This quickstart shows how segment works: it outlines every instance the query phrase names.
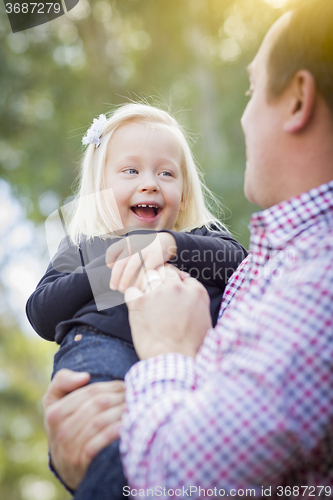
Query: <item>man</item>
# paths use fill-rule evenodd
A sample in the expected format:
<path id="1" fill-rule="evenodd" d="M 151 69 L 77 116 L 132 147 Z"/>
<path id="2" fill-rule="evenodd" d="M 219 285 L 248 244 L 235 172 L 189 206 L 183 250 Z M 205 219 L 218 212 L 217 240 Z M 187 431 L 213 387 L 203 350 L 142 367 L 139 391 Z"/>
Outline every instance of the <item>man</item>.
<path id="1" fill-rule="evenodd" d="M 264 211 L 253 215 L 251 223 L 251 253 L 233 275 L 224 295 L 221 320 L 215 329 L 211 329 L 207 296 L 201 285 L 191 278 L 182 280 L 172 269 L 167 269 L 165 280 L 151 293 L 142 295 L 139 289 L 129 289 L 126 294 L 134 343 L 141 361 L 132 367 L 126 378 L 126 410 L 122 418 L 121 443 L 123 463 L 129 484 L 126 495 L 159 497 L 250 496 L 287 497 L 291 495 L 307 497 L 331 496 L 333 492 L 333 123 L 333 2 L 329 0 L 311 0 L 278 20 L 267 34 L 259 51 L 249 68 L 251 98 L 242 119 L 247 149 L 247 165 L 245 175 L 245 195 L 253 202 L 262 206 Z M 110 391 L 110 386 L 82 388 L 63 398 L 65 394 L 87 382 L 87 376 L 63 373 L 52 384 L 45 398 L 47 427 L 52 454 L 59 469 L 67 470 L 71 485 L 80 481 L 92 456 L 115 438 L 122 409 L 122 389 Z M 75 423 L 80 427 L 74 438 L 69 434 Z M 75 449 L 76 463 L 65 451 Z M 87 403 L 87 394 L 94 397 Z"/>

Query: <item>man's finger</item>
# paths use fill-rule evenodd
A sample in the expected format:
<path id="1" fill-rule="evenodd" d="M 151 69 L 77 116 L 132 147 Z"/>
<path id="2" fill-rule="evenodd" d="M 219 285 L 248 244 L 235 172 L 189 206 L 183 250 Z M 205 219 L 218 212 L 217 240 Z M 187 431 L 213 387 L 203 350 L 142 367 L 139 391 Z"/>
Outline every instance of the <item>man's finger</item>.
<path id="1" fill-rule="evenodd" d="M 128 263 L 131 258 L 131 256 L 125 256 L 121 254 L 113 265 L 112 270 L 110 281 L 110 286 L 111 290 L 117 290 L 123 273 Z"/>
<path id="2" fill-rule="evenodd" d="M 151 291 L 162 283 L 163 279 L 161 275 L 163 273 L 160 273 L 156 270 L 149 270 L 145 272 L 144 277 L 142 284 L 141 290 L 145 293 L 148 291 Z"/>
<path id="3" fill-rule="evenodd" d="M 136 277 L 142 266 L 140 257 L 138 253 L 129 258 L 126 262 L 126 266 L 123 270 L 122 274 L 118 283 L 118 288 L 120 292 L 124 293 L 127 288 L 131 285 Z"/>
<path id="4" fill-rule="evenodd" d="M 115 424 L 120 424 L 121 418 L 126 406 L 124 402 L 123 404 L 113 407 L 97 414 L 94 418 L 90 420 L 89 425 L 85 425 L 81 430 L 77 438 L 83 443 L 87 443 L 98 435 L 102 433 L 106 428 L 114 425 Z M 107 442 L 106 445 L 111 443 Z"/>
<path id="5" fill-rule="evenodd" d="M 144 281 L 144 276 L 146 273 L 146 271 L 142 266 L 137 276 L 135 282 L 130 286 L 138 288 L 142 290 L 142 285 Z"/>
<path id="6" fill-rule="evenodd" d="M 76 440 L 82 442 L 87 441 L 88 437 L 93 435 L 105 426 L 103 415 L 109 411 L 110 421 L 114 421 L 121 417 L 122 412 L 124 408 L 125 399 L 124 394 L 118 393 L 118 396 L 109 394 L 99 394 L 83 403 L 82 405 L 74 410 L 72 414 L 63 418 L 59 415 L 53 418 L 62 423 L 62 436 L 66 436 L 66 440 Z M 49 415 L 48 421 L 52 420 L 52 416 Z M 87 436 L 83 439 L 81 436 Z"/>
<path id="7" fill-rule="evenodd" d="M 111 424 L 106 427 L 100 432 L 93 437 L 86 445 L 83 452 L 86 456 L 86 459 L 88 463 L 103 449 L 110 444 L 119 437 L 119 431 L 121 427 L 121 418 L 118 421 Z"/>
<path id="8" fill-rule="evenodd" d="M 52 420 L 62 420 L 70 416 L 77 408 L 93 398 L 98 394 L 102 395 L 103 394 L 109 395 L 114 398 L 114 403 L 118 404 L 124 396 L 125 384 L 123 381 L 111 381 L 109 382 L 100 382 L 79 388 L 70 394 L 64 395 L 66 396 L 59 400 L 54 399 L 52 406 L 49 410 L 48 414 L 48 418 Z M 45 407 L 47 409 L 49 405 Z"/>
<path id="9" fill-rule="evenodd" d="M 66 369 L 62 369 L 57 372 L 43 398 L 43 402 L 44 408 L 46 408 L 57 401 L 61 399 L 68 394 L 85 385 L 89 382 L 90 378 L 89 373 L 85 372 L 78 372 Z"/>

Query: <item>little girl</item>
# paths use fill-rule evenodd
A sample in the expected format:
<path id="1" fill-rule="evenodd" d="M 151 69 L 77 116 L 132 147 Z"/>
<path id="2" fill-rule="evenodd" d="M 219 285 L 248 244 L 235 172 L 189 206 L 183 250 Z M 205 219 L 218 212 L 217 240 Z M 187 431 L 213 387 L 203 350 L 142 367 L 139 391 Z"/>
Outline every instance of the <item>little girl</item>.
<path id="1" fill-rule="evenodd" d="M 62 242 L 46 273 L 29 299 L 26 310 L 30 322 L 39 335 L 61 345 L 55 357 L 53 375 L 61 368 L 90 372 L 92 382 L 124 378 L 128 370 L 138 359 L 132 343 L 127 310 L 123 294 L 127 287 L 144 281 L 144 271 L 169 262 L 198 279 L 206 288 L 210 296 L 212 321 L 216 324 L 221 299 L 227 280 L 246 255 L 244 248 L 232 238 L 205 205 L 204 193 L 211 195 L 202 182 L 184 133 L 177 121 L 164 111 L 148 105 L 132 103 L 119 108 L 107 119 L 103 114 L 97 119 L 82 140 L 87 147 L 82 163 L 80 184 L 66 238 Z M 126 484 L 119 459 L 118 442 L 114 442 L 94 459 L 83 481 L 75 494 L 75 498 L 93 500 L 123 498 L 122 487 Z"/>

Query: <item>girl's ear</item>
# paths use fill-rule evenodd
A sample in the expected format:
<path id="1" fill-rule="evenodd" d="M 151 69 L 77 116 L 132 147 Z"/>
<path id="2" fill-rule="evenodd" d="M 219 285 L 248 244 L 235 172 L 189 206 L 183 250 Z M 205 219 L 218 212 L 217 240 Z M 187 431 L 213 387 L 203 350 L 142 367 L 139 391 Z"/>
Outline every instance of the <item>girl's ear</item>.
<path id="1" fill-rule="evenodd" d="M 182 195 L 182 199 L 181 201 L 179 210 L 182 211 L 184 211 L 186 206 L 185 200 L 184 200 Z"/>
<path id="2" fill-rule="evenodd" d="M 312 74 L 306 70 L 301 70 L 296 73 L 290 85 L 290 93 L 288 93 L 289 101 L 287 109 L 287 117 L 284 123 L 283 130 L 290 133 L 297 133 L 304 129 L 309 123 L 314 112 L 316 101 L 316 83 Z"/>

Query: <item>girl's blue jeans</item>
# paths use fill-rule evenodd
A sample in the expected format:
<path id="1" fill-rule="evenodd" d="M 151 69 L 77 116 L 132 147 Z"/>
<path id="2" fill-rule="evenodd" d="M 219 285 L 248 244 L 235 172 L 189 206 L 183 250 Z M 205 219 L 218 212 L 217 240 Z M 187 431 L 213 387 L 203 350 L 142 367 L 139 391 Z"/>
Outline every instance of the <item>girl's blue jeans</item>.
<path id="1" fill-rule="evenodd" d="M 77 371 L 85 371 L 91 374 L 91 383 L 114 380 L 124 379 L 126 373 L 134 363 L 139 361 L 132 344 L 106 335 L 91 326 L 79 325 L 71 330 L 62 341 L 59 351 L 55 354 L 52 378 L 58 370 L 65 368 Z M 123 494 L 123 487 L 127 485 L 119 455 L 119 441 L 117 440 L 99 453 L 90 464 L 84 479 L 74 494 L 74 500 L 115 500 L 126 498 Z"/>

